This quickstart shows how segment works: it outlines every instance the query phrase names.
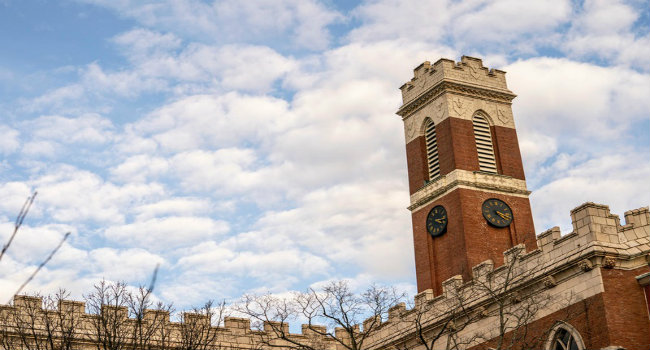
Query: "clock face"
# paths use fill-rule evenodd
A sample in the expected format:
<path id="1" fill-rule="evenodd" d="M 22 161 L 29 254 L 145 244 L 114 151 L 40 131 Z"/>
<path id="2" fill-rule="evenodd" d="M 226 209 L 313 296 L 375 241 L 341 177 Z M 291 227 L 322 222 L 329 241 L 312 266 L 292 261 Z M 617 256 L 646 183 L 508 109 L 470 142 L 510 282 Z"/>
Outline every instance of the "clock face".
<path id="1" fill-rule="evenodd" d="M 427 231 L 430 233 L 432 237 L 437 237 L 443 235 L 446 231 L 448 220 L 446 209 L 443 206 L 439 205 L 431 209 L 427 217 L 426 223 Z"/>
<path id="2" fill-rule="evenodd" d="M 509 226 L 512 222 L 513 216 L 511 208 L 504 202 L 498 199 L 492 198 L 485 201 L 482 206 L 482 212 L 485 219 L 493 226 L 501 228 Z"/>

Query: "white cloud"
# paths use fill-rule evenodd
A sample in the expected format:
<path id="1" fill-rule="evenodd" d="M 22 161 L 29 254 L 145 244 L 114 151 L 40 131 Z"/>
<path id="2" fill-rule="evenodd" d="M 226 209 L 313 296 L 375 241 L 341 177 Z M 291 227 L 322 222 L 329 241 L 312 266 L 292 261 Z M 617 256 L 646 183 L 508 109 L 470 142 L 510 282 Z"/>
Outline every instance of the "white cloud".
<path id="1" fill-rule="evenodd" d="M 0 214 L 7 216 L 13 219 L 17 216 L 20 210 L 28 197 L 32 195 L 32 190 L 29 185 L 23 182 L 19 182 L 4 182 L 0 183 Z"/>
<path id="2" fill-rule="evenodd" d="M 284 78 L 297 64 L 293 58 L 283 56 L 269 47 L 238 44 L 219 46 L 211 46 L 193 42 L 178 50 L 163 49 L 151 51 L 145 42 L 149 40 L 158 41 L 174 41 L 164 35 L 145 30 L 135 30 L 113 39 L 122 45 L 126 45 L 125 52 L 134 65 L 128 68 L 106 69 L 95 61 L 77 70 L 79 81 L 64 87 L 52 89 L 40 96 L 23 102 L 25 111 L 55 110 L 64 113 L 81 113 L 85 111 L 108 112 L 112 107 L 111 98 L 128 98 L 132 100 L 145 93 L 175 94 L 180 96 L 237 90 L 258 93 L 264 93 L 273 90 L 276 82 Z"/>
<path id="3" fill-rule="evenodd" d="M 110 141 L 114 127 L 110 120 L 97 114 L 85 114 L 75 118 L 69 118 L 61 116 L 44 116 L 25 122 L 25 126 L 29 131 L 33 139 L 40 140 L 52 140 L 61 143 L 77 143 L 100 144 L 106 143 Z"/>
<path id="4" fill-rule="evenodd" d="M 159 2 L 87 0 L 87 2 L 113 9 L 122 15 L 132 18 L 146 26 L 168 30 L 173 30 L 187 36 L 200 37 L 206 40 L 221 42 L 244 41 L 258 41 L 262 38 L 269 39 L 283 35 L 289 36 L 294 44 L 311 49 L 323 49 L 329 44 L 330 36 L 327 26 L 341 19 L 341 15 L 317 1 L 309 0 L 269 0 L 250 2 L 230 0 L 214 2 L 210 4 L 198 1 L 177 2 L 173 1 Z"/>
<path id="5" fill-rule="evenodd" d="M 127 32 L 122 33 L 113 38 L 112 41 L 123 49 L 129 58 L 137 62 L 146 61 L 152 56 L 167 54 L 171 51 L 178 49 L 181 45 L 181 40 L 172 33 L 167 33 L 163 34 L 142 28 L 138 28 Z"/>
<path id="6" fill-rule="evenodd" d="M 322 258 L 311 253 L 288 247 L 280 250 L 247 251 L 233 251 L 213 242 L 206 242 L 192 248 L 187 254 L 178 261 L 178 266 L 183 269 L 198 272 L 221 274 L 232 274 L 251 277 L 270 283 L 292 277 L 297 275 L 305 278 L 315 274 L 325 274 L 330 265 Z"/>
<path id="7" fill-rule="evenodd" d="M 525 166 L 528 169 L 536 169 L 544 162 L 557 153 L 557 144 L 556 139 L 542 133 L 528 132 L 520 135 L 519 143 L 520 149 Z"/>
<path id="8" fill-rule="evenodd" d="M 25 142 L 22 148 L 22 153 L 29 157 L 37 157 L 54 158 L 60 149 L 60 145 L 52 141 L 47 141 L 40 140 L 36 141 L 29 141 Z"/>
<path id="9" fill-rule="evenodd" d="M 145 182 L 151 177 L 155 178 L 165 173 L 169 166 L 168 162 L 165 158 L 159 157 L 155 157 L 145 154 L 131 156 L 118 165 L 110 169 L 110 172 L 114 178 L 122 182 L 128 183 L 131 182 Z"/>
<path id="10" fill-rule="evenodd" d="M 558 26 L 569 20 L 571 12 L 571 5 L 569 0 L 559 0 L 535 2 L 524 2 L 516 0 L 502 0 L 498 1 L 465 1 L 450 7 L 450 11 L 455 14 L 453 22 L 449 23 L 450 34 L 454 37 L 458 47 L 464 49 L 477 45 L 497 45 L 519 51 L 534 51 L 534 45 L 546 44 L 555 37 L 554 33 Z"/>
<path id="11" fill-rule="evenodd" d="M 7 154 L 12 153 L 17 150 L 20 145 L 19 135 L 18 131 L 5 125 L 0 124 L 0 135 L 3 135 L 0 139 L 0 153 Z"/>
<path id="12" fill-rule="evenodd" d="M 38 97 L 24 102 L 23 105 L 24 110 L 29 112 L 38 111 L 49 108 L 63 109 L 67 110 L 76 108 L 67 106 L 68 101 L 76 101 L 78 105 L 82 100 L 85 89 L 80 83 L 76 83 L 53 89 Z"/>
<path id="13" fill-rule="evenodd" d="M 564 233 L 571 232 L 570 210 L 588 201 L 609 205 L 613 214 L 619 214 L 623 219 L 623 212 L 645 206 L 650 202 L 650 160 L 647 153 L 611 153 L 593 158 L 585 162 L 569 164 L 555 179 L 545 184 L 532 193 L 531 202 L 538 232 L 557 225 L 562 227 Z"/>
<path id="14" fill-rule="evenodd" d="M 113 93 L 121 97 L 135 97 L 144 91 L 151 92 L 163 91 L 167 89 L 167 82 L 157 77 L 144 76 L 135 71 L 128 70 L 113 72 L 106 72 L 96 63 L 91 63 L 85 69 L 82 76 L 82 80 L 87 93 L 96 94 L 105 91 L 109 93 Z"/>
<path id="15" fill-rule="evenodd" d="M 59 243 L 66 232 L 74 232 L 75 228 L 68 225 L 54 225 L 32 226 L 25 223 L 18 231 L 7 254 L 11 255 L 16 262 L 37 264 L 43 261 L 48 255 Z M 0 224 L 0 241 L 7 242 L 14 229 L 14 222 L 4 222 Z M 65 261 L 65 257 L 57 256 L 57 260 L 52 262 L 57 263 Z M 72 254 L 70 247 L 67 243 L 65 248 L 68 249 L 68 254 Z M 33 220 L 30 216 L 26 221 L 29 222 Z"/>
<path id="16" fill-rule="evenodd" d="M 213 206 L 208 198 L 197 198 L 185 197 L 183 198 L 174 198 L 166 199 L 155 202 L 144 204 L 134 208 L 133 210 L 137 215 L 137 220 L 140 221 L 162 216 L 174 215 L 179 216 L 189 216 L 195 214 L 204 214 L 210 212 Z"/>
<path id="17" fill-rule="evenodd" d="M 445 0 L 420 1 L 414 0 L 380 0 L 378 1 L 369 1 L 354 9 L 352 15 L 362 20 L 362 25 L 349 33 L 350 38 L 354 41 L 370 42 L 391 39 L 405 39 L 410 38 L 417 41 L 440 40 L 445 34 L 445 26 L 452 18 L 452 14 L 446 10 L 449 5 L 449 1 Z"/>
<path id="18" fill-rule="evenodd" d="M 647 118 L 647 112 L 650 108 L 650 101 L 645 97 L 650 96 L 650 80 L 648 75 L 620 67 L 604 67 L 562 59 L 546 58 L 535 58 L 528 60 L 520 60 L 504 68 L 508 72 L 509 86 L 519 96 L 513 105 L 519 132 L 526 133 L 534 131 L 554 138 L 562 144 L 577 147 L 585 142 L 591 147 L 605 144 L 614 140 L 621 140 L 634 124 Z M 579 147 L 588 151 L 590 147 Z"/>
<path id="19" fill-rule="evenodd" d="M 160 108 L 133 125 L 134 130 L 155 140 L 163 150 L 174 151 L 189 150 L 204 147 L 227 147 L 247 142 L 259 142 L 266 137 L 272 137 L 274 133 L 281 132 L 294 117 L 288 111 L 286 102 L 282 100 L 264 96 L 247 96 L 234 93 L 229 93 L 221 96 L 207 95 L 198 95 L 185 98 Z"/>
<path id="20" fill-rule="evenodd" d="M 51 169 L 45 174 L 31 182 L 39 191 L 39 206 L 43 207 L 48 216 L 54 220 L 67 223 L 78 223 L 87 221 L 104 224 L 109 223 L 119 224 L 123 223 L 130 203 L 148 198 L 154 198 L 164 193 L 162 186 L 156 183 L 146 184 L 131 183 L 120 187 L 104 180 L 92 172 L 77 169 L 70 166 L 59 166 Z"/>
<path id="21" fill-rule="evenodd" d="M 515 0 L 483 1 L 461 1 L 455 2 L 444 0 L 416 1 L 381 0 L 367 2 L 354 9 L 353 15 L 362 21 L 362 25 L 349 32 L 350 40 L 368 42 L 385 40 L 418 41 L 439 43 L 452 42 L 454 47 L 465 51 L 480 47 L 483 54 L 499 52 L 504 53 L 510 51 L 526 52 L 533 51 L 537 45 L 551 43 L 560 38 L 554 33 L 559 26 L 568 21 L 571 13 L 570 1 L 560 0 L 537 2 L 523 2 Z"/>
<path id="22" fill-rule="evenodd" d="M 211 152 L 198 150 L 180 153 L 171 159 L 171 170 L 174 176 L 180 180 L 180 185 L 187 189 L 197 191 L 211 190 L 220 193 L 244 192 L 267 183 L 263 173 L 255 169 L 254 165 L 256 158 L 253 149 L 226 148 Z"/>
<path id="23" fill-rule="evenodd" d="M 91 275 L 97 279 L 104 278 L 108 280 L 118 281 L 122 280 L 137 284 L 148 282 L 156 265 L 165 263 L 164 257 L 151 253 L 146 250 L 136 248 L 119 250 L 111 248 L 98 248 L 89 252 L 87 264 L 88 269 L 91 271 Z"/>
<path id="24" fill-rule="evenodd" d="M 318 189 L 304 195 L 296 208 L 280 211 L 269 211 L 260 220 L 257 225 L 268 236 L 278 235 L 286 237 L 286 241 L 325 255 L 334 264 L 343 264 L 353 269 L 360 267 L 379 278 L 390 276 L 397 277 L 409 273 L 412 260 L 412 245 L 408 211 L 404 209 L 408 200 L 403 183 L 372 181 L 362 183 L 344 184 L 328 188 Z"/>
<path id="25" fill-rule="evenodd" d="M 170 216 L 172 217 L 153 218 L 128 224 L 117 226 L 112 226 L 106 229 L 104 233 L 105 238 L 124 246 L 132 246 L 139 247 L 150 250 L 172 250 L 181 247 L 194 244 L 201 241 L 211 239 L 215 236 L 224 234 L 229 231 L 229 226 L 227 222 L 213 219 L 206 217 L 186 217 Z"/>
<path id="26" fill-rule="evenodd" d="M 647 58 L 650 53 L 650 36 L 646 30 L 645 35 L 636 33 L 634 26 L 639 17 L 639 10 L 622 1 L 594 0 L 589 0 L 584 2 L 582 7 L 573 21 L 570 29 L 567 34 L 567 39 L 563 46 L 570 54 L 578 57 L 593 56 L 620 64 L 629 65 L 648 72 Z"/>

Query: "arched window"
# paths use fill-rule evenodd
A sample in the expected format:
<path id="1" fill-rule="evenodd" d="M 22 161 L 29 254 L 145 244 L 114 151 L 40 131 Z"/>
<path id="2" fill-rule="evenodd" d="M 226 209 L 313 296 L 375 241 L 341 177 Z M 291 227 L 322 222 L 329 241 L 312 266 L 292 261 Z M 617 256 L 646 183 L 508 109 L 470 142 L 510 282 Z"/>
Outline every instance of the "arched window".
<path id="1" fill-rule="evenodd" d="M 568 324 L 561 322 L 556 325 L 551 333 L 550 340 L 546 348 L 549 350 L 584 350 L 585 348 L 584 344 L 577 330 Z"/>
<path id="2" fill-rule="evenodd" d="M 484 116 L 478 114 L 473 117 L 473 122 L 474 134 L 478 153 L 479 169 L 482 171 L 497 173 L 497 170 L 489 122 Z"/>
<path id="3" fill-rule="evenodd" d="M 440 175 L 439 161 L 435 127 L 434 122 L 430 119 L 425 120 L 425 135 L 427 154 L 427 159 L 429 178 L 430 181 L 434 179 Z"/>

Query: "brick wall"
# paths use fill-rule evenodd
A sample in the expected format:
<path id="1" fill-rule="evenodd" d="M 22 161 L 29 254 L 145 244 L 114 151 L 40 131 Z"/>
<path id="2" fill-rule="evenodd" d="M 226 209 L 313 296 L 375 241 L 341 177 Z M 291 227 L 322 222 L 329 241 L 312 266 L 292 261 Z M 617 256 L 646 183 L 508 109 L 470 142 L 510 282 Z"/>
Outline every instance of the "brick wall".
<path id="1" fill-rule="evenodd" d="M 589 349 L 600 349 L 606 347 L 610 342 L 610 333 L 607 323 L 603 321 L 605 317 L 603 294 L 601 293 L 571 305 L 567 307 L 552 313 L 531 323 L 525 327 L 527 334 L 524 341 L 517 343 L 512 350 L 529 350 L 531 347 L 535 349 L 544 349 L 546 342 L 551 335 L 550 332 L 553 326 L 558 322 L 566 322 L 578 331 L 586 348 Z M 493 338 L 493 339 L 472 347 L 468 350 L 486 350 L 497 346 L 499 338 Z M 505 342 L 509 343 L 513 335 L 511 331 L 504 336 Z M 524 328 L 519 330 L 520 335 Z M 638 348 L 627 348 L 630 350 Z"/>
<path id="2" fill-rule="evenodd" d="M 409 193 L 412 194 L 422 187 L 428 179 L 428 166 L 426 156 L 426 142 L 424 136 L 420 136 L 409 142 L 406 146 L 409 187 Z"/>
<path id="3" fill-rule="evenodd" d="M 516 131 L 515 129 L 499 126 L 492 126 L 491 129 L 495 146 L 495 153 L 499 167 L 499 171 L 501 174 L 510 176 L 517 179 L 525 180 L 524 172 L 520 150 Z"/>
<path id="4" fill-rule="evenodd" d="M 559 321 L 568 323 L 578 331 L 587 349 L 600 349 L 612 346 L 618 346 L 631 350 L 650 350 L 650 321 L 646 310 L 645 299 L 642 288 L 636 281 L 635 276 L 648 272 L 650 268 L 646 266 L 631 270 L 609 269 L 601 268 L 601 272 L 605 291 L 596 295 L 580 301 L 537 320 L 527 326 L 528 335 L 527 344 L 536 343 L 540 349 L 550 335 L 549 330 Z M 476 346 L 470 350 L 487 349 L 496 346 L 499 339 L 495 338 Z M 510 340 L 511 334 L 506 334 L 506 340 Z M 525 349 L 521 345 L 514 349 Z"/>
<path id="5" fill-rule="evenodd" d="M 436 131 L 441 175 L 445 175 L 456 169 L 472 171 L 479 171 L 479 166 L 472 121 L 458 118 L 447 118 L 436 125 Z M 516 131 L 512 128 L 493 126 L 491 128 L 496 159 L 499 173 L 518 179 L 525 180 L 524 171 Z M 428 169 L 425 136 L 419 136 L 406 145 L 410 194 L 414 193 L 423 186 L 428 179 Z"/>
<path id="6" fill-rule="evenodd" d="M 413 213 L 412 218 L 418 291 L 433 289 L 437 296 L 441 291 L 441 282 L 455 275 L 461 275 L 467 280 L 471 278 L 471 267 L 491 258 L 497 266 L 503 264 L 503 251 L 523 242 L 529 251 L 536 249 L 536 239 L 529 200 L 525 198 L 468 189 L 458 188 Z M 488 224 L 482 215 L 481 205 L 487 198 L 499 198 L 510 205 L 514 216 L 513 223 L 508 228 L 496 228 Z M 449 218 L 447 233 L 434 239 L 426 231 L 426 215 L 436 205 L 444 205 Z"/>
<path id="7" fill-rule="evenodd" d="M 603 295 L 606 319 L 609 329 L 609 336 L 612 344 L 623 346 L 627 349 L 650 349 L 650 326 L 643 288 L 637 283 L 636 276 L 650 271 L 648 265 L 632 270 L 610 269 L 602 269 L 604 287 L 605 291 Z"/>

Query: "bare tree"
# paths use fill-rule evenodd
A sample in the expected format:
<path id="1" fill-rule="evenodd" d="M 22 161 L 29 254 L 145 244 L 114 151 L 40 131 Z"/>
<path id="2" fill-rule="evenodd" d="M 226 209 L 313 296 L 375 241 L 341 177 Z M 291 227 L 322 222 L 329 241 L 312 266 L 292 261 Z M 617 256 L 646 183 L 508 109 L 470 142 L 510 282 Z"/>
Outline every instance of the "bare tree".
<path id="1" fill-rule="evenodd" d="M 46 316 L 42 308 L 43 302 L 41 296 L 20 296 L 14 300 L 14 308 L 9 310 L 8 321 L 13 327 L 15 336 L 20 348 L 27 350 L 33 350 L 48 349 L 48 343 L 45 339 L 46 335 L 43 328 L 44 320 Z"/>
<path id="2" fill-rule="evenodd" d="M 7 350 L 16 349 L 20 348 L 20 339 L 16 335 L 16 329 L 13 323 L 13 318 L 11 314 L 12 310 L 11 306 L 0 305 L 0 324 L 3 327 L 0 327 L 0 349 Z"/>
<path id="3" fill-rule="evenodd" d="M 33 296 L 22 296 L 16 297 L 13 307 L 5 308 L 0 320 L 3 327 L 3 339 L 2 344 L 4 348 L 9 349 L 18 348 L 44 350 L 71 350 L 78 332 L 81 320 L 81 314 L 67 309 L 64 300 L 69 294 L 64 290 L 59 290 L 55 294 L 44 297 L 37 294 Z"/>
<path id="4" fill-rule="evenodd" d="M 538 329 L 532 330 L 532 323 L 538 319 L 542 310 L 565 310 L 556 320 L 569 321 L 581 315 L 587 308 L 569 308 L 576 301 L 573 295 L 555 296 L 546 291 L 555 285 L 553 278 L 539 273 L 542 266 L 528 266 L 519 262 L 525 253 L 524 246 L 516 246 L 509 251 L 503 266 L 493 271 L 491 262 L 486 265 L 488 272 L 482 274 L 479 270 L 471 282 L 461 286 L 462 280 L 448 280 L 449 287 L 444 289 L 444 298 L 417 302 L 413 309 L 413 314 L 410 319 L 415 333 L 415 342 L 426 349 L 463 349 L 481 344 L 495 350 L 526 349 L 540 348 L 548 336 L 548 330 Z M 487 317 L 494 318 L 495 332 L 482 331 L 462 332 L 469 325 Z M 399 349 L 408 349 L 407 345 L 403 343 L 395 347 Z"/>
<path id="5" fill-rule="evenodd" d="M 291 298 L 282 298 L 270 295 L 256 296 L 246 295 L 236 309 L 252 318 L 265 332 L 261 333 L 260 342 L 263 346 L 281 348 L 322 350 L 325 345 L 322 340 L 349 350 L 358 350 L 367 349 L 366 342 L 378 329 L 389 308 L 404 297 L 391 288 L 372 286 L 360 294 L 354 293 L 346 281 L 334 281 L 317 290 L 312 288 L 303 293 L 295 293 Z M 302 326 L 304 336 L 290 335 L 288 323 L 292 320 L 303 320 L 308 323 Z M 363 322 L 363 329 L 358 328 Z"/>
<path id="6" fill-rule="evenodd" d="M 409 320 L 414 329 L 415 337 L 414 342 L 422 346 L 425 350 L 442 349 L 450 350 L 453 349 L 461 349 L 465 348 L 476 340 L 477 336 L 466 337 L 462 338 L 458 336 L 466 327 L 477 320 L 482 317 L 482 312 L 471 309 L 471 303 L 473 296 L 458 290 L 450 290 L 446 298 L 437 302 L 430 302 L 421 299 L 416 301 L 412 308 L 411 317 Z M 399 350 L 408 350 L 411 346 L 407 341 L 393 346 Z M 430 323 L 432 319 L 438 320 L 435 324 Z"/>
<path id="7" fill-rule="evenodd" d="M 7 242 L 3 246 L 2 250 L 0 252 L 0 262 L 10 247 L 25 219 L 35 199 L 37 192 L 35 192 L 30 196 L 28 197 L 20 210 L 18 215 L 14 223 L 14 229 Z M 37 267 L 32 273 L 19 287 L 13 294 L 8 303 L 10 303 L 14 296 L 20 294 L 27 284 L 31 282 L 34 278 L 41 270 L 53 257 L 61 247 L 65 241 L 69 238 L 71 232 L 67 232 L 54 249 L 50 253 Z"/>
<path id="8" fill-rule="evenodd" d="M 131 338 L 132 344 L 134 348 L 142 350 L 159 349 L 167 349 L 170 345 L 170 335 L 169 318 L 173 308 L 171 304 L 165 304 L 163 301 L 155 302 L 151 300 L 152 287 L 147 288 L 141 285 L 137 290 L 127 293 L 126 302 L 131 318 L 130 324 L 132 333 Z"/>
<path id="9" fill-rule="evenodd" d="M 219 331 L 217 326 L 221 324 L 227 315 L 227 310 L 225 300 L 216 305 L 213 301 L 208 301 L 203 306 L 193 308 L 192 312 L 183 312 L 181 315 L 180 332 L 180 336 L 179 340 L 180 344 L 179 350 L 197 350 L 222 349 L 225 347 L 218 340 Z"/>
<path id="10" fill-rule="evenodd" d="M 84 312 L 83 304 L 79 302 L 69 301 L 68 299 L 70 295 L 65 289 L 59 289 L 55 294 L 46 296 L 44 299 L 43 305 L 47 315 L 44 320 L 44 324 L 50 349 L 55 350 L 72 350 L 75 346 L 77 339 L 81 331 Z"/>
<path id="11" fill-rule="evenodd" d="M 94 285 L 92 292 L 84 296 L 88 311 L 92 314 L 91 323 L 91 330 L 87 335 L 98 350 L 121 350 L 131 343 L 132 329 L 129 324 L 128 314 L 129 296 L 127 285 L 123 282 L 118 282 L 112 283 L 105 280 L 102 280 Z"/>

